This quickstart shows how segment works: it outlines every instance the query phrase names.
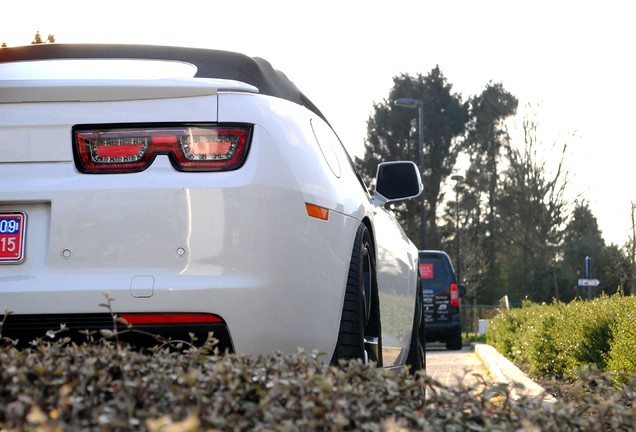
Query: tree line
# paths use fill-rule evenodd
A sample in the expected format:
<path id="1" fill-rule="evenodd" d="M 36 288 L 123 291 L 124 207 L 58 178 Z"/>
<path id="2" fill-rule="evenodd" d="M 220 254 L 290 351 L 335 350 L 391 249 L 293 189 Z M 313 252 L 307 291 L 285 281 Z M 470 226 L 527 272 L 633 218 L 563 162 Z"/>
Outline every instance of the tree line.
<path id="1" fill-rule="evenodd" d="M 43 40 L 42 36 L 39 31 L 36 31 L 36 32 L 32 41 L 31 42 L 32 45 L 41 44 L 51 43 L 55 43 L 55 36 L 52 34 L 48 34 L 47 38 Z M 8 47 L 7 42 L 3 42 L 0 44 L 0 48 L 4 48 Z"/>
<path id="2" fill-rule="evenodd" d="M 473 303 L 494 304 L 505 295 L 515 305 L 526 299 L 538 302 L 565 301 L 588 296 L 588 288 L 578 287 L 578 280 L 586 277 L 585 258 L 590 257 L 592 264 L 591 278 L 600 280 L 600 285 L 591 291 L 593 296 L 604 292 L 613 294 L 619 290 L 630 295 L 635 273 L 636 240 L 635 208 L 632 204 L 632 231 L 625 246 L 606 245 L 591 208 L 584 199 L 569 199 L 565 193 L 569 183 L 566 159 L 567 142 L 553 144 L 548 162 L 541 156 L 545 149 L 536 120 L 527 116 L 521 119 L 524 138 L 514 141 L 506 125 L 518 116 L 519 100 L 499 83 L 488 82 L 481 93 L 463 100 L 437 66 L 425 75 L 401 74 L 395 77 L 387 98 L 374 105 L 368 122 L 363 158 L 355 157 L 355 163 L 369 186 L 381 161 L 404 159 L 419 161 L 420 129 L 422 133 L 423 173 L 424 193 L 420 198 L 393 206 L 393 210 L 410 238 L 417 244 L 424 219 L 426 243 L 419 248 L 446 250 L 452 258 Z M 450 181 L 460 157 L 467 160 L 462 181 Z M 421 101 L 421 108 L 411 109 L 395 105 L 400 98 L 410 98 Z M 423 111 L 423 125 L 419 127 L 418 109 Z M 421 218 L 423 201 L 425 216 Z"/>

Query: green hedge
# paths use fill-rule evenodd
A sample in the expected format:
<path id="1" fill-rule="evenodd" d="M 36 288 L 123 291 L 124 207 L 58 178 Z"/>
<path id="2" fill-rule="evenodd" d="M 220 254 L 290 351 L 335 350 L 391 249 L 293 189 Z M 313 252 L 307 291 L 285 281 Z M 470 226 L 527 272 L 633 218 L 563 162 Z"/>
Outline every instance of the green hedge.
<path id="1" fill-rule="evenodd" d="M 625 300 L 625 309 L 618 317 L 612 328 L 612 334 L 613 338 L 607 361 L 607 369 L 618 375 L 619 382 L 626 382 L 630 375 L 636 374 L 636 297 L 631 297 Z"/>
<path id="2" fill-rule="evenodd" d="M 610 372 L 618 382 L 624 382 L 636 372 L 636 331 L 633 326 L 636 321 L 636 298 L 631 296 L 627 297 L 617 294 L 612 296 L 602 296 L 590 301 L 578 300 L 567 304 L 558 302 L 549 305 L 543 304 L 524 303 L 521 308 L 505 311 L 490 322 L 486 334 L 487 343 L 493 345 L 497 350 L 531 374 L 548 378 L 577 377 L 577 371 L 586 366 L 594 366 L 600 370 Z"/>
<path id="3" fill-rule="evenodd" d="M 222 356 L 202 350 L 189 349 L 179 352 L 157 351 L 153 353 L 141 353 L 110 343 L 74 345 L 63 339 L 55 343 L 36 341 L 27 349 L 19 350 L 10 346 L 0 346 L 0 431 L 15 432 L 103 432 L 107 431 L 178 432 L 218 431 L 327 432 L 361 431 L 376 432 L 439 431 L 636 431 L 636 412 L 633 408 L 636 380 L 618 390 L 604 375 L 583 370 L 570 398 L 560 398 L 553 404 L 544 404 L 541 397 L 513 397 L 510 387 L 481 379 L 470 385 L 460 382 L 454 386 L 445 386 L 426 374 L 411 375 L 405 371 L 389 371 L 354 362 L 334 367 L 321 362 L 318 355 L 304 353 L 251 357 L 230 355 Z"/>

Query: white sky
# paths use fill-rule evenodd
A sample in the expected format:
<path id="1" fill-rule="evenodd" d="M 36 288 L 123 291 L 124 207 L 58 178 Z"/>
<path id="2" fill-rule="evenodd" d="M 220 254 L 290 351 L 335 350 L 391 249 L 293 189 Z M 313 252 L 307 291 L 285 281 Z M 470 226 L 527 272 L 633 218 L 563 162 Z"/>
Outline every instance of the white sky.
<path id="1" fill-rule="evenodd" d="M 175 2 L 136 0 L 99 2 L 71 0 L 0 0 L 0 41 L 12 46 L 29 44 L 37 30 L 44 36 L 54 34 L 58 43 L 144 43 L 191 46 L 236 51 L 265 58 L 282 71 L 324 112 L 351 153 L 361 157 L 367 122 L 373 105 L 387 97 L 394 77 L 401 73 L 426 74 L 437 65 L 464 100 L 481 92 L 488 81 L 499 82 L 520 100 L 520 106 L 532 104 L 537 114 L 547 161 L 556 158 L 551 144 L 569 142 L 567 165 L 573 178 L 568 193 L 588 200 L 607 242 L 623 245 L 630 231 L 630 201 L 636 201 L 633 167 L 636 141 L 632 128 L 636 105 L 636 64 L 634 60 L 636 4 L 630 1 L 458 0 L 322 0 L 318 2 L 271 0 L 182 0 Z"/>

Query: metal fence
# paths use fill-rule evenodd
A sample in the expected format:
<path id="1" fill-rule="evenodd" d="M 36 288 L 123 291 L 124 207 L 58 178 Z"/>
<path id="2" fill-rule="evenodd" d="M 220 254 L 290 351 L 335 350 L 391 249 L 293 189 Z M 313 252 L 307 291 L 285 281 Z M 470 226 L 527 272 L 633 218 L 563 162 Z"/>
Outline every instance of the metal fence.
<path id="1" fill-rule="evenodd" d="M 484 331 L 487 324 L 487 321 L 495 317 L 502 311 L 509 308 L 509 305 L 505 304 L 491 305 L 482 305 L 468 304 L 467 302 L 463 302 L 461 311 L 462 327 L 462 332 L 473 333 L 480 333 Z M 481 320 L 481 326 L 480 327 L 480 319 Z"/>

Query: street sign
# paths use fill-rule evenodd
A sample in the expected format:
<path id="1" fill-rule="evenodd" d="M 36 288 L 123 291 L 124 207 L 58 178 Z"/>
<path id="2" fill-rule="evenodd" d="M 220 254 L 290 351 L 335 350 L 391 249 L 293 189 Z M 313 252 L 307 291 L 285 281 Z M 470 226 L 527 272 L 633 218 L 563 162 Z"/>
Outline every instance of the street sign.
<path id="1" fill-rule="evenodd" d="M 596 279 L 579 279 L 578 282 L 578 286 L 583 287 L 595 287 L 599 285 L 600 281 Z"/>

